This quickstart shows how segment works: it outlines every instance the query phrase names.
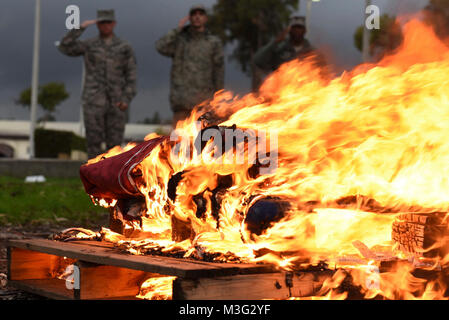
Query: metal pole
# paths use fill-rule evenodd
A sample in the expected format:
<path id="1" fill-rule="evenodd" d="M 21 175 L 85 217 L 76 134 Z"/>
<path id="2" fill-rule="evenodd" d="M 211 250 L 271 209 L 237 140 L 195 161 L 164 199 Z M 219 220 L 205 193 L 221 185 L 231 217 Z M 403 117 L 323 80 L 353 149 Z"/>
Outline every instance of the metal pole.
<path id="1" fill-rule="evenodd" d="M 306 13 L 306 28 L 309 32 L 310 28 L 310 21 L 312 6 L 312 0 L 307 0 Z"/>
<path id="2" fill-rule="evenodd" d="M 80 136 L 84 136 L 84 122 L 83 109 L 83 105 L 81 100 L 80 107 L 79 128 L 79 134 Z M 84 88 L 85 78 L 85 65 L 83 60 L 82 62 L 82 70 L 81 89 L 81 97 Z"/>
<path id="3" fill-rule="evenodd" d="M 309 32 L 310 28 L 310 25 L 312 8 L 313 2 L 319 2 L 322 0 L 307 0 L 306 11 L 306 28 Z"/>
<path id="4" fill-rule="evenodd" d="M 363 28 L 364 32 L 363 33 L 363 45 L 362 56 L 363 62 L 368 62 L 370 59 L 369 46 L 370 48 L 370 30 L 366 27 L 365 23 L 366 15 L 366 8 L 370 6 L 372 2 L 370 1 L 372 0 L 366 0 L 366 3 L 364 9 L 364 19 Z"/>
<path id="5" fill-rule="evenodd" d="M 39 66 L 39 55 L 40 33 L 40 0 L 36 0 L 35 19 L 34 41 L 33 54 L 32 76 L 31 97 L 30 120 L 29 148 L 29 153 L 30 159 L 35 158 L 35 152 L 34 133 L 36 125 L 36 116 L 38 97 L 38 88 Z"/>

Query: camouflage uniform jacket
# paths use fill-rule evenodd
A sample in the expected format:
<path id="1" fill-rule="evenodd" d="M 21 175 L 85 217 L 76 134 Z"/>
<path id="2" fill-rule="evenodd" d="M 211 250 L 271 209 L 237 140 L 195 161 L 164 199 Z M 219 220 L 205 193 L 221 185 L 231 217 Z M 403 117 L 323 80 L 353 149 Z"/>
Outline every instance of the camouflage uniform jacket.
<path id="1" fill-rule="evenodd" d="M 290 61 L 294 59 L 302 59 L 313 53 L 314 49 L 310 44 L 308 40 L 304 38 L 303 44 L 301 49 L 297 52 L 294 47 L 290 42 L 289 39 L 287 39 L 277 44 L 275 40 L 270 41 L 268 44 L 257 51 L 254 57 L 254 61 L 255 65 L 265 71 L 273 71 L 277 69 L 280 65 L 286 62 Z"/>
<path id="2" fill-rule="evenodd" d="M 59 50 L 63 53 L 69 56 L 77 56 L 84 55 L 85 73 L 85 82 L 82 96 L 83 102 L 87 102 L 94 100 L 96 96 L 100 93 L 106 94 L 110 100 L 111 103 L 124 102 L 129 104 L 136 94 L 136 59 L 132 48 L 127 42 L 120 39 L 114 35 L 108 44 L 98 36 L 84 41 L 78 40 L 85 28 L 71 30 L 62 40 L 59 46 Z"/>
<path id="3" fill-rule="evenodd" d="M 159 53 L 173 59 L 171 73 L 170 103 L 173 111 L 189 111 L 196 105 L 208 99 L 212 98 L 214 93 L 224 87 L 224 62 L 223 47 L 219 38 L 213 35 L 207 30 L 202 33 L 195 32 L 188 26 L 180 30 L 174 29 L 156 42 L 156 48 Z"/>

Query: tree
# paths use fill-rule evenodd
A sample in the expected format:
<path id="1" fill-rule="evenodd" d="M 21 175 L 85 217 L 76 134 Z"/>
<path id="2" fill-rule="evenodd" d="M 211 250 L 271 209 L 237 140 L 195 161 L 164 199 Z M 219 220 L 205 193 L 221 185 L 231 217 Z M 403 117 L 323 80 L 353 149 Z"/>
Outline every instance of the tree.
<path id="1" fill-rule="evenodd" d="M 209 20 L 209 25 L 212 31 L 222 39 L 224 43 L 235 43 L 236 46 L 232 53 L 231 58 L 237 60 L 243 72 L 252 76 L 253 84 L 253 89 L 257 88 L 260 82 L 260 77 L 257 71 L 252 64 L 252 58 L 256 51 L 285 28 L 292 13 L 298 10 L 299 4 L 299 0 L 218 0 L 214 6 L 212 14 Z"/>
<path id="2" fill-rule="evenodd" d="M 370 35 L 370 54 L 376 56 L 380 56 L 386 53 L 390 52 L 394 50 L 401 44 L 402 40 L 402 31 L 400 26 L 396 20 L 396 16 L 390 16 L 387 14 L 385 14 L 380 17 L 380 29 L 375 29 L 371 30 Z M 359 26 L 356 31 L 354 35 L 354 43 L 356 47 L 359 51 L 363 51 L 363 35 L 365 26 Z"/>
<path id="3" fill-rule="evenodd" d="M 155 124 L 161 124 L 161 119 L 159 114 L 157 111 L 153 114 L 152 123 Z"/>
<path id="4" fill-rule="evenodd" d="M 432 25 L 437 35 L 438 36 L 443 39 L 449 37 L 449 0 L 430 0 L 429 4 L 424 8 L 424 17 L 427 22 Z"/>
<path id="5" fill-rule="evenodd" d="M 54 121 L 55 119 L 53 113 L 58 105 L 69 97 L 69 95 L 67 92 L 63 83 L 51 82 L 39 87 L 38 92 L 38 104 L 44 109 L 45 115 L 38 121 Z M 16 103 L 26 107 L 29 107 L 31 104 L 31 87 L 22 91 Z"/>
<path id="6" fill-rule="evenodd" d="M 152 118 L 147 117 L 141 122 L 144 124 L 162 124 L 162 120 L 159 114 L 159 112 L 155 111 L 152 117 Z"/>

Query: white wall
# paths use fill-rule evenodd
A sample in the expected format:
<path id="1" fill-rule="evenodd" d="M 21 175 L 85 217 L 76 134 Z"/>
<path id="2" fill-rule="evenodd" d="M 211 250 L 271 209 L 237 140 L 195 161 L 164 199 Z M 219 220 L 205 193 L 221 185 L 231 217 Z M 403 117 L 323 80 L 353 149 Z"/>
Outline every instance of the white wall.
<path id="1" fill-rule="evenodd" d="M 5 144 L 11 146 L 14 150 L 14 158 L 23 159 L 24 159 L 28 158 L 28 147 L 29 143 L 28 140 L 8 139 L 1 139 L 0 137 L 0 144 Z"/>
<path id="2" fill-rule="evenodd" d="M 11 146 L 14 150 L 14 157 L 20 159 L 24 159 L 28 158 L 28 150 L 29 140 L 23 138 L 24 136 L 28 137 L 30 125 L 28 121 L 4 120 L 0 120 L 0 136 L 11 136 L 18 137 L 15 139 L 4 139 L 0 138 L 0 142 Z M 125 131 L 125 140 L 143 140 L 147 134 L 157 131 L 161 131 L 166 134 L 170 134 L 171 126 L 169 125 L 156 125 L 134 124 L 126 124 Z M 80 132 L 80 127 L 79 122 L 47 122 L 40 126 L 46 129 L 71 131 L 78 135 L 84 136 L 85 132 Z"/>

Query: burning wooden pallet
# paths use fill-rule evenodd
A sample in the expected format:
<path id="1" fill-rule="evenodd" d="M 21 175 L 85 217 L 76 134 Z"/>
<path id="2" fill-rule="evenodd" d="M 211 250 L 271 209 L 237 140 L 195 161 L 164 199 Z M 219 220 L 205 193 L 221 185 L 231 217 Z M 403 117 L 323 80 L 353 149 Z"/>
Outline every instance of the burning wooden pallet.
<path id="1" fill-rule="evenodd" d="M 449 252 L 449 232 L 448 225 L 445 219 L 447 213 L 405 213 L 398 216 L 392 227 L 392 240 L 398 244 L 398 249 L 406 253 L 419 257 L 439 257 L 444 258 Z"/>
<path id="2" fill-rule="evenodd" d="M 68 243 L 42 239 L 30 239 L 28 240 L 11 240 L 8 244 L 8 278 L 11 285 L 26 291 L 54 299 L 135 299 L 145 281 L 162 277 L 174 277 L 170 292 L 173 299 L 202 300 L 285 299 L 291 296 L 309 296 L 316 293 L 327 276 L 318 272 L 312 272 L 297 274 L 276 271 L 271 265 L 254 264 L 214 263 L 159 256 L 141 256 L 126 254 L 119 251 L 110 243 L 93 241 L 80 241 Z M 69 279 L 60 275 L 70 266 L 76 270 Z"/>

